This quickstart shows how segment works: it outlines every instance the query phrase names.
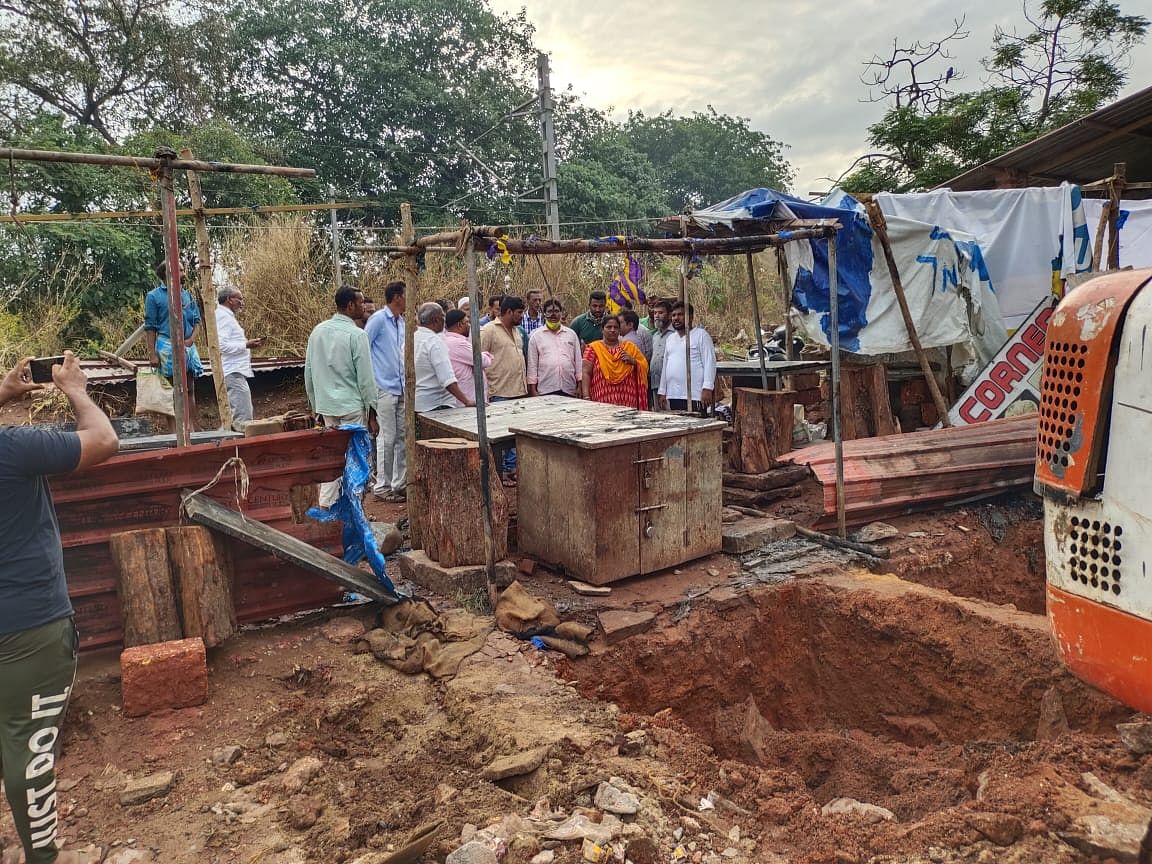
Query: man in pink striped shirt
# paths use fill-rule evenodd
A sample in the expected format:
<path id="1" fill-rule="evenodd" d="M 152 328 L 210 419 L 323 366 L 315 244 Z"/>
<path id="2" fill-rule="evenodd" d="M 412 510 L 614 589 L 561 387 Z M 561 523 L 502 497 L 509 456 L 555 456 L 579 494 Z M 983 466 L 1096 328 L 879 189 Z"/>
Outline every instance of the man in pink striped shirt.
<path id="1" fill-rule="evenodd" d="M 469 337 L 470 329 L 468 314 L 464 310 L 456 309 L 446 312 L 445 327 L 442 337 L 447 345 L 451 364 L 459 387 L 468 398 L 476 402 L 472 345 Z M 483 351 L 482 358 L 483 367 L 487 368 L 492 362 L 491 354 Z M 483 400 L 487 402 L 487 381 L 485 376 Z M 464 407 L 461 403 L 456 407 Z"/>
<path id="2" fill-rule="evenodd" d="M 544 325 L 533 332 L 528 341 L 526 380 L 529 396 L 556 395 L 577 396 L 582 370 L 580 338 L 572 329 L 562 324 L 563 307 L 559 300 L 553 298 L 545 302 L 543 307 Z"/>

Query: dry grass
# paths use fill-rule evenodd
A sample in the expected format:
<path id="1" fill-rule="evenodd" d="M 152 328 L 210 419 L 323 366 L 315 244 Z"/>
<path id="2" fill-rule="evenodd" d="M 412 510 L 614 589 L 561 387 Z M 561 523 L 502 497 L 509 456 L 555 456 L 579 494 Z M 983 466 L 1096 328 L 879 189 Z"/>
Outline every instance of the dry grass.
<path id="1" fill-rule="evenodd" d="M 51 271 L 30 277 L 28 281 L 5 290 L 0 299 L 0 368 L 7 369 L 22 357 L 59 355 L 66 348 L 76 347 L 66 343 L 66 334 L 81 313 L 82 295 L 99 281 L 99 271 L 83 266 L 69 266 L 61 259 Z"/>

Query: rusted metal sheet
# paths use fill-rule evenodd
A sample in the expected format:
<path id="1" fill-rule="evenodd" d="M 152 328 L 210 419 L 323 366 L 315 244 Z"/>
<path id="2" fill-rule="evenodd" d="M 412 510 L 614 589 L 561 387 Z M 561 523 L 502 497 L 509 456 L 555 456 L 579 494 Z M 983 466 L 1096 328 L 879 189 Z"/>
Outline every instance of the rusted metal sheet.
<path id="1" fill-rule="evenodd" d="M 845 505 L 848 523 L 856 524 L 997 493 L 1031 486 L 1035 463 L 1037 420 L 1035 413 L 1022 417 L 989 421 L 984 423 L 844 442 Z M 816 524 L 821 527 L 836 523 L 835 470 L 834 445 L 828 442 L 789 454 L 797 463 L 810 465 L 824 489 L 824 514 Z"/>
<path id="2" fill-rule="evenodd" d="M 205 491 L 208 496 L 333 554 L 341 553 L 340 523 L 318 523 L 295 512 L 293 489 L 336 478 L 342 470 L 349 433 L 336 430 L 305 430 L 176 449 L 122 455 L 86 471 L 52 478 L 50 483 L 60 526 L 70 595 L 76 611 L 83 649 L 119 644 L 122 634 L 116 572 L 107 544 L 110 534 L 147 527 L 163 527 L 180 524 L 180 498 L 182 490 L 198 489 L 211 482 L 230 457 L 238 457 L 246 466 L 251 483 L 247 499 L 240 501 L 232 467 L 225 470 L 216 485 Z M 326 581 L 235 541 L 229 541 L 235 564 L 234 600 L 240 622 L 249 622 L 338 601 L 342 591 Z"/>
<path id="3" fill-rule="evenodd" d="M 95 384 L 125 383 L 133 380 L 135 374 L 119 366 L 113 366 L 102 360 L 85 359 L 80 361 L 89 381 Z M 304 362 L 302 358 L 284 357 L 276 358 L 253 358 L 252 366 L 254 374 L 295 368 L 303 368 Z M 211 375 L 211 365 L 206 357 L 203 361 L 205 375 Z M 139 366 L 143 366 L 143 361 L 131 361 Z"/>

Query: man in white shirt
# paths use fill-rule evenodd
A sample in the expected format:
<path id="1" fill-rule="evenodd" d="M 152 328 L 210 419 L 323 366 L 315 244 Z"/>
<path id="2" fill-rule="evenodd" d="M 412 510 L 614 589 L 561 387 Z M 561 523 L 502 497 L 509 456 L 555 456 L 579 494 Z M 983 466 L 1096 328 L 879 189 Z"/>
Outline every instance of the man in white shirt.
<path id="1" fill-rule="evenodd" d="M 447 344 L 440 335 L 444 328 L 445 314 L 441 306 L 433 301 L 421 305 L 417 313 L 419 327 L 414 335 L 414 353 L 415 385 L 414 406 L 417 413 L 443 408 L 456 407 L 458 403 L 468 407 L 474 406 L 475 402 L 462 391 L 457 381 L 450 358 Z"/>
<path id="2" fill-rule="evenodd" d="M 578 395 L 582 364 L 579 338 L 573 330 L 562 324 L 563 308 L 560 300 L 552 298 L 543 304 L 544 326 L 535 330 L 529 337 L 526 380 L 529 395 L 562 395 L 574 397 Z"/>
<path id="3" fill-rule="evenodd" d="M 222 368 L 234 429 L 241 432 L 244 426 L 253 419 L 253 408 L 250 390 L 247 379 L 253 377 L 250 349 L 259 347 L 263 338 L 249 339 L 235 317 L 243 307 L 242 291 L 233 287 L 225 287 L 218 292 L 218 305 L 216 309 L 216 320 Z"/>
<path id="4" fill-rule="evenodd" d="M 671 316 L 672 328 L 665 340 L 662 374 L 658 392 L 666 409 L 673 410 L 706 412 L 712 406 L 716 372 L 716 356 L 712 338 L 702 326 L 693 326 L 694 309 L 689 305 L 686 325 L 684 305 L 678 302 L 672 306 Z M 685 341 L 686 337 L 690 344 L 691 356 L 691 408 L 689 404 Z"/>

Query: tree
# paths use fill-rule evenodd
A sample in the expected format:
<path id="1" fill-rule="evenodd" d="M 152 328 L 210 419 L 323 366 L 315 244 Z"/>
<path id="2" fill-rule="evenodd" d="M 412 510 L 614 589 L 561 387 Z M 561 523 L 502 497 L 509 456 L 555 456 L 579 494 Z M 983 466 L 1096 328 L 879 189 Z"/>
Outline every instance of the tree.
<path id="1" fill-rule="evenodd" d="M 783 145 L 764 133 L 750 128 L 748 119 L 719 113 L 709 106 L 708 112 L 694 112 L 691 116 L 675 117 L 671 111 L 652 116 L 637 112 L 630 113 L 623 129 L 633 147 L 647 156 L 663 183 L 670 207 L 676 212 L 721 201 L 749 188 L 764 187 L 787 190 L 792 180 L 792 169 L 783 157 Z"/>
<path id="2" fill-rule="evenodd" d="M 578 216 L 580 220 L 595 223 L 581 226 L 580 234 L 644 233 L 644 227 L 620 223 L 666 215 L 669 211 L 669 203 L 659 176 L 647 156 L 632 145 L 623 131 L 613 124 L 606 124 L 599 134 L 588 137 L 573 148 L 571 153 L 559 165 L 558 193 L 565 212 Z"/>
<path id="3" fill-rule="evenodd" d="M 11 0 L 0 4 L 0 79 L 10 120 L 47 108 L 93 130 L 107 143 L 115 143 L 133 128 L 195 114 L 201 102 L 200 89 L 205 78 L 198 68 L 211 1 L 155 0 Z"/>
<path id="4" fill-rule="evenodd" d="M 1149 25 L 1146 17 L 1123 15 L 1117 5 L 1106 0 L 1044 0 L 1035 16 L 1025 1 L 1024 16 L 1031 28 L 1023 34 L 996 30 L 991 58 L 984 60 L 990 83 L 979 90 L 956 93 L 951 84 L 961 76 L 941 73 L 939 66 L 947 59 L 939 53 L 925 58 L 937 63 L 926 71 L 912 66 L 913 76 L 933 83 L 930 100 L 907 100 L 909 83 L 889 76 L 877 81 L 877 73 L 895 68 L 875 57 L 866 63 L 865 84 L 880 86 L 892 104 L 881 121 L 869 127 L 869 143 L 880 151 L 861 158 L 840 182 L 847 189 L 860 192 L 897 191 L 930 188 L 1065 123 L 1094 110 L 1116 96 L 1127 79 L 1127 61 L 1131 50 L 1143 40 Z M 918 43 L 907 49 L 895 48 L 892 57 L 915 53 Z M 942 45 L 959 36 L 954 33 L 928 45 Z"/>

